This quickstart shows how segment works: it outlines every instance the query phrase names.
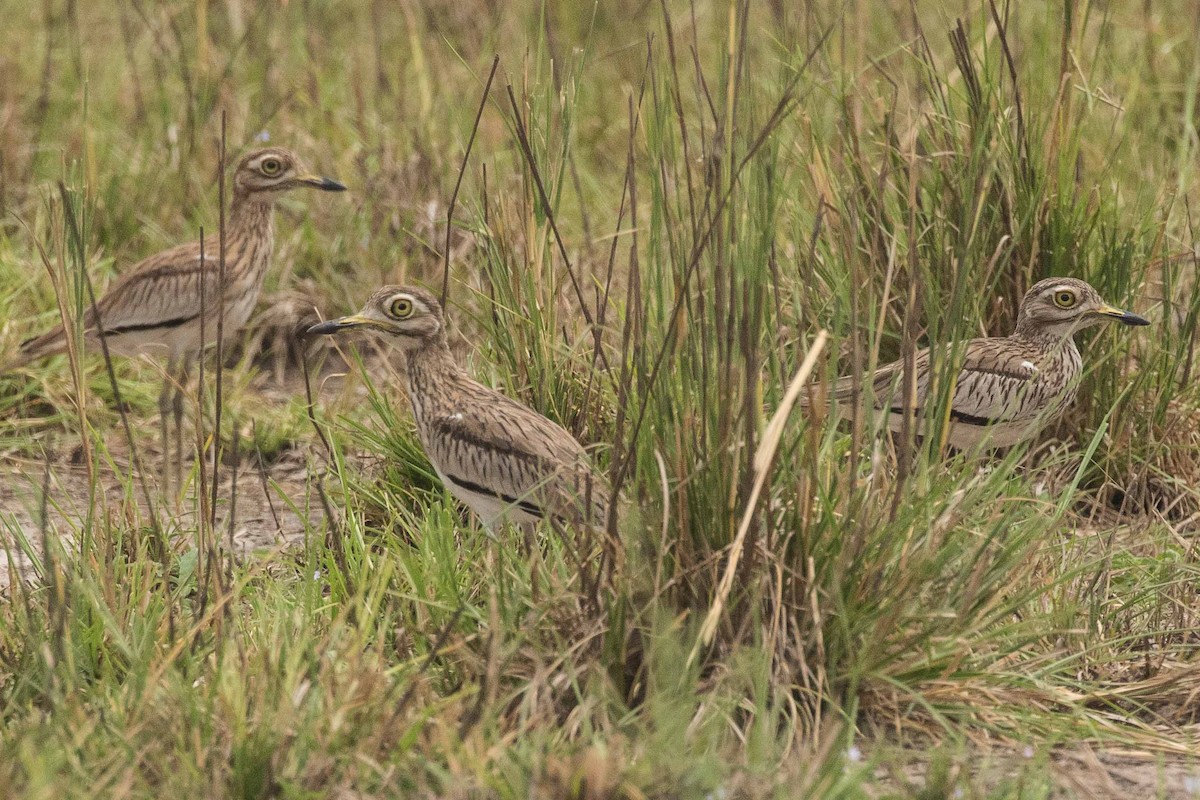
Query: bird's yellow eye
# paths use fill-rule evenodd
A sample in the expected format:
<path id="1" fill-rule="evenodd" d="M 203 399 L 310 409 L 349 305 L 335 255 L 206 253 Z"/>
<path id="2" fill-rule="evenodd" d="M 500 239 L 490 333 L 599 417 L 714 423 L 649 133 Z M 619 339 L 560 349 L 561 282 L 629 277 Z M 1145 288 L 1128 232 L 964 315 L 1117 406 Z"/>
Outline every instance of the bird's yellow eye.
<path id="1" fill-rule="evenodd" d="M 1069 309 L 1076 305 L 1077 299 L 1075 293 L 1069 290 L 1061 290 L 1054 293 L 1053 300 L 1056 306 L 1063 309 Z"/>
<path id="2" fill-rule="evenodd" d="M 264 175 L 271 177 L 278 175 L 282 171 L 283 167 L 282 163 L 279 159 L 273 158 L 264 159 L 260 164 L 260 168 Z"/>
<path id="3" fill-rule="evenodd" d="M 414 308 L 411 298 L 401 296 L 392 300 L 389 311 L 391 316 L 397 319 L 404 319 L 409 317 L 413 312 Z"/>

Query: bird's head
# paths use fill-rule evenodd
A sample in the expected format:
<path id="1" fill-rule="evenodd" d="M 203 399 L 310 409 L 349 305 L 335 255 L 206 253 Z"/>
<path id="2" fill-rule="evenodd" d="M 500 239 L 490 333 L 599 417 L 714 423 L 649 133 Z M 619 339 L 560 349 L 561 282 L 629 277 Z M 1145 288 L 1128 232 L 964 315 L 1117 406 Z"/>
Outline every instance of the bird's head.
<path id="1" fill-rule="evenodd" d="M 235 194 L 244 196 L 259 193 L 282 191 L 305 186 L 327 191 L 344 191 L 346 187 L 339 182 L 309 172 L 295 152 L 283 148 L 273 147 L 253 151 L 242 158 L 235 169 L 233 180 Z"/>
<path id="2" fill-rule="evenodd" d="M 373 294 L 359 312 L 312 326 L 306 333 L 330 335 L 353 330 L 372 330 L 394 337 L 398 345 L 407 351 L 445 341 L 442 307 L 434 295 L 420 288 L 403 286 L 386 286 Z"/>
<path id="3" fill-rule="evenodd" d="M 1079 279 L 1059 277 L 1042 280 L 1029 289 L 1021 303 L 1016 326 L 1018 333 L 1069 336 L 1078 330 L 1107 321 L 1117 321 L 1127 325 L 1141 326 L 1150 324 L 1148 320 L 1136 314 L 1108 305 L 1091 285 Z"/>

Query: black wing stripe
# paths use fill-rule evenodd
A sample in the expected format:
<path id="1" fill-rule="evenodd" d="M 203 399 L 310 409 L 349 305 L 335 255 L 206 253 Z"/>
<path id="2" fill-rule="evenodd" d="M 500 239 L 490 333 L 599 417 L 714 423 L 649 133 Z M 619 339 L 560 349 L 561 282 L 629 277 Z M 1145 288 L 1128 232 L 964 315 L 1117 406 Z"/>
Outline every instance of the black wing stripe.
<path id="1" fill-rule="evenodd" d="M 951 409 L 949 418 L 953 421 L 968 425 L 979 426 L 989 426 L 999 421 L 986 417 L 971 415 Z"/>
<path id="2" fill-rule="evenodd" d="M 496 492 L 481 485 L 447 474 L 446 478 L 459 487 L 468 491 L 493 497 L 500 500 L 506 504 L 516 506 L 527 513 L 540 519 L 545 517 L 544 511 L 536 504 L 500 493 Z"/>
<path id="3" fill-rule="evenodd" d="M 992 425 L 999 421 L 990 418 L 968 414 L 951 409 L 949 417 L 952 421 L 963 424 L 981 427 Z M 904 409 L 900 407 L 890 407 L 889 412 L 897 414 L 904 414 Z"/>
<path id="4" fill-rule="evenodd" d="M 199 314 L 175 318 L 156 322 L 116 326 L 109 328 L 104 332 L 106 336 L 116 335 L 151 330 L 176 328 L 198 318 Z"/>
<path id="5" fill-rule="evenodd" d="M 1030 372 L 1036 373 L 1036 366 L 1033 370 L 1024 372 L 997 368 L 969 367 L 964 367 L 963 371 L 978 374 L 990 375 L 1022 381 L 1028 381 L 1032 376 Z"/>

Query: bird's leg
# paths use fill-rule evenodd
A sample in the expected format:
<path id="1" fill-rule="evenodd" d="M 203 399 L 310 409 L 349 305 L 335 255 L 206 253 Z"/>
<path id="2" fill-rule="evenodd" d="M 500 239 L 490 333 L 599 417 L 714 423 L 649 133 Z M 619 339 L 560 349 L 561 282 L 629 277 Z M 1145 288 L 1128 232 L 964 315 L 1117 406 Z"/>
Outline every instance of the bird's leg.
<path id="1" fill-rule="evenodd" d="M 541 561 L 541 553 L 537 542 L 536 531 L 536 524 L 528 522 L 515 523 L 522 535 L 525 556 L 529 559 L 530 569 L 529 576 L 532 601 L 537 604 L 539 597 L 538 585 L 539 579 L 539 565 Z"/>
<path id="2" fill-rule="evenodd" d="M 170 490 L 169 443 L 167 418 L 170 409 L 171 387 L 171 374 L 173 370 L 173 363 L 169 363 L 163 378 L 162 388 L 158 399 L 158 403 L 162 466 L 161 481 L 161 489 L 164 497 L 169 496 Z"/>
<path id="3" fill-rule="evenodd" d="M 172 407 L 176 448 L 176 457 L 174 463 L 177 490 L 182 491 L 183 445 L 182 427 L 184 412 L 184 394 L 188 381 L 189 363 L 186 357 L 180 361 L 176 372 L 174 392 L 172 400 Z"/>

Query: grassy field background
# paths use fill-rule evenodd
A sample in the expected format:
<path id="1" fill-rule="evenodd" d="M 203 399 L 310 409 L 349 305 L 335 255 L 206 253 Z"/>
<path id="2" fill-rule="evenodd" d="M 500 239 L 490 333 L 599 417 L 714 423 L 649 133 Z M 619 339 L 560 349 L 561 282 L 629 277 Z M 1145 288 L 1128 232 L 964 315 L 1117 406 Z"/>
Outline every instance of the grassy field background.
<path id="1" fill-rule="evenodd" d="M 56 359 L 0 376 L 1 524 L 9 574 L 0 601 L 0 794 L 27 797 L 916 797 L 1185 796 L 1199 787 L 1196 522 L 1200 509 L 1200 422 L 1193 353 L 1198 315 L 1191 204 L 1197 196 L 1200 29 L 1191 2 L 627 2 L 512 4 L 480 0 L 343 3 L 232 0 L 0 3 L 0 351 L 79 309 L 85 272 L 100 289 L 141 256 L 216 229 L 222 117 L 230 159 L 264 141 L 289 147 L 352 190 L 346 195 L 293 194 L 280 204 L 274 269 L 245 347 L 190 392 L 188 436 L 221 458 L 190 461 L 187 490 L 170 498 L 157 491 L 156 364 L 117 361 L 118 402 L 102 358 Z M 303 320 L 349 312 L 384 282 L 416 282 L 440 291 L 447 263 L 454 348 L 475 375 L 557 420 L 590 446 L 629 504 L 609 536 L 545 536 L 534 554 L 513 534 L 491 539 L 440 489 L 416 442 L 391 359 L 367 346 L 333 353 L 291 335 Z M 813 379 L 865 371 L 926 343 L 1009 331 L 1023 290 L 1045 275 L 1078 275 L 1155 325 L 1081 335 L 1089 369 L 1078 402 L 1039 442 L 990 458 L 947 458 L 936 431 L 923 442 L 889 441 L 871 417 L 776 412 L 803 359 L 826 330 Z"/>

